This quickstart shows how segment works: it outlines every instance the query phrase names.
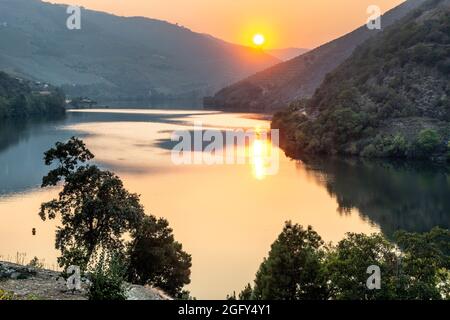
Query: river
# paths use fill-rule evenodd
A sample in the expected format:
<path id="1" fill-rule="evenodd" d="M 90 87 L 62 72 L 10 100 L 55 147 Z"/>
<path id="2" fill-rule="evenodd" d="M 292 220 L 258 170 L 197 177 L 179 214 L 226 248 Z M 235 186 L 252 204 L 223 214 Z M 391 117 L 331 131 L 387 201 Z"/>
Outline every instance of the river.
<path id="1" fill-rule="evenodd" d="M 242 164 L 204 164 L 176 165 L 171 158 L 171 133 L 176 130 L 193 130 L 194 123 L 201 123 L 204 128 L 221 131 L 237 129 L 268 128 L 269 122 L 251 114 L 238 114 L 192 110 L 106 109 L 69 111 L 64 119 L 0 124 L 0 260 L 27 262 L 35 256 L 44 261 L 47 268 L 56 268 L 57 251 L 53 248 L 57 221 L 41 221 L 38 214 L 40 204 L 53 198 L 58 193 L 58 188 L 41 190 L 40 181 L 48 170 L 43 163 L 43 152 L 52 147 L 56 141 L 63 141 L 73 136 L 81 137 L 96 156 L 95 160 L 101 167 L 112 170 L 120 176 L 128 190 L 139 194 L 147 212 L 168 219 L 176 238 L 192 256 L 193 262 L 190 290 L 192 295 L 200 299 L 222 299 L 253 281 L 257 269 L 287 220 L 307 226 L 311 225 L 327 241 L 337 242 L 348 232 L 382 232 L 389 237 L 397 230 L 426 231 L 437 225 L 448 228 L 450 223 L 450 177 L 447 169 L 419 163 L 411 164 L 349 159 L 291 160 L 275 147 L 279 160 L 279 169 L 276 174 L 269 174 L 255 161 Z M 31 234 L 34 227 L 37 234 Z"/>

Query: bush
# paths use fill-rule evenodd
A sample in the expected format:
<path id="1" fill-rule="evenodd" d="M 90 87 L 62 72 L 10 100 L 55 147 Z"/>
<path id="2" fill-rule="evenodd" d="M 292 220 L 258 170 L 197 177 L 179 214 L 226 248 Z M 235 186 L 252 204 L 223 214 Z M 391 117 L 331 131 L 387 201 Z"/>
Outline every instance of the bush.
<path id="1" fill-rule="evenodd" d="M 90 275 L 90 279 L 91 283 L 89 287 L 88 296 L 89 300 L 99 301 L 100 300 L 126 300 L 126 291 L 124 279 L 126 268 L 122 260 L 119 255 L 115 253 L 109 254 L 102 252 L 97 262 Z"/>
<path id="2" fill-rule="evenodd" d="M 0 289 L 0 301 L 5 300 L 13 300 L 14 295 L 13 294 L 13 293 L 6 291 L 2 289 Z"/>
<path id="3" fill-rule="evenodd" d="M 434 152 L 439 146 L 441 142 L 441 138 L 437 132 L 431 129 L 423 129 L 419 134 L 417 140 L 417 147 L 419 154 L 426 156 Z"/>
<path id="4" fill-rule="evenodd" d="M 38 269 L 43 269 L 44 267 L 43 261 L 42 263 L 37 257 L 35 257 L 29 262 L 28 266 Z"/>

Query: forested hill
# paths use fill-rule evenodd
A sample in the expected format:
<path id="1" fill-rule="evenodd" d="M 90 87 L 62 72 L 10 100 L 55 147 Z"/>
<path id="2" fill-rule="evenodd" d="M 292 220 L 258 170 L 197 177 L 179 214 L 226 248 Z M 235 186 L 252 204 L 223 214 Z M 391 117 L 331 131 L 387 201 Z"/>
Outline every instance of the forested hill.
<path id="1" fill-rule="evenodd" d="M 326 78 L 311 100 L 294 103 L 286 110 L 276 115 L 271 126 L 280 128 L 284 137 L 284 146 L 289 153 L 315 153 L 359 155 L 369 157 L 395 157 L 444 159 L 449 152 L 450 122 L 450 0 L 429 0 L 422 6 L 379 35 L 358 48 L 348 60 Z"/>
<path id="2" fill-rule="evenodd" d="M 0 70 L 22 77 L 47 82 L 62 87 L 68 96 L 88 96 L 96 100 L 155 99 L 179 97 L 202 97 L 241 78 L 278 63 L 279 60 L 259 50 L 226 42 L 208 35 L 194 32 L 182 26 L 164 21 L 142 17 L 123 17 L 82 8 L 80 14 L 80 29 L 68 30 L 67 21 L 70 16 L 67 12 L 68 5 L 50 3 L 39 0 L 0 0 Z"/>
<path id="3" fill-rule="evenodd" d="M 18 78 L 12 77 L 5 73 L 0 71 L 0 120 L 7 118 L 24 118 L 32 116 L 53 115 L 61 114 L 65 112 L 65 96 L 60 90 L 43 83 L 37 82 L 33 82 Z"/>

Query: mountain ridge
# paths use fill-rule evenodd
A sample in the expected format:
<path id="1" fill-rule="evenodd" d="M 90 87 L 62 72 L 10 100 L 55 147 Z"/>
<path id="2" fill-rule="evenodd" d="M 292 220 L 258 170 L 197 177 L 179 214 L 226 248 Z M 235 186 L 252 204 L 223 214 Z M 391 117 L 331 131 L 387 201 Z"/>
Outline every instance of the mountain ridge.
<path id="1" fill-rule="evenodd" d="M 300 98 L 310 97 L 322 82 L 326 75 L 337 67 L 348 58 L 356 47 L 371 37 L 380 32 L 379 30 L 369 30 L 365 25 L 353 31 L 286 62 L 281 63 L 257 73 L 219 91 L 212 97 L 205 98 L 204 103 L 205 107 L 213 109 L 273 113 L 286 107 L 288 103 Z M 409 0 L 386 12 L 382 17 L 382 30 L 401 18 L 427 0 Z"/>
<path id="2" fill-rule="evenodd" d="M 286 151 L 293 154 L 336 154 L 369 157 L 385 157 L 415 159 L 431 159 L 439 161 L 450 159 L 450 0 L 428 0 L 422 6 L 356 49 L 350 58 L 329 74 L 310 100 L 303 100 L 291 104 L 289 108 L 275 115 L 272 123 L 273 127 L 281 129 L 284 140 L 283 144 Z"/>
<path id="3" fill-rule="evenodd" d="M 124 17 L 81 8 L 81 30 L 67 30 L 66 21 L 69 16 L 66 12 L 67 5 L 49 3 L 38 0 L 0 0 L 1 23 L 0 30 L 0 69 L 17 76 L 51 83 L 62 87 L 69 96 L 89 96 L 96 99 L 151 99 L 181 97 L 200 97 L 240 78 L 279 62 L 276 58 L 252 48 L 233 44 L 188 29 L 165 21 L 143 17 Z"/>

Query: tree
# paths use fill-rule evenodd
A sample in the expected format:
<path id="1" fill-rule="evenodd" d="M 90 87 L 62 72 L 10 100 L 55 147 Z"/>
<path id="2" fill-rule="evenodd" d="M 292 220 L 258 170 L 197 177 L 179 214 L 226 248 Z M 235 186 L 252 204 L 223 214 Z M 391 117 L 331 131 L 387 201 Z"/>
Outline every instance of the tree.
<path id="1" fill-rule="evenodd" d="M 450 299 L 450 231 L 436 227 L 429 232 L 421 234 L 402 231 L 397 232 L 394 237 L 402 251 L 402 262 L 400 268 L 400 296 L 405 299 L 421 299 L 425 300 L 432 299 Z"/>
<path id="2" fill-rule="evenodd" d="M 335 246 L 324 246 L 320 236 L 310 228 L 305 230 L 300 226 L 287 223 L 279 237 L 274 243 L 268 257 L 264 261 L 257 272 L 254 289 L 249 284 L 239 296 L 240 299 L 270 300 L 321 300 L 325 299 L 340 300 L 430 300 L 450 299 L 450 230 L 436 228 L 422 234 L 399 231 L 394 236 L 395 245 L 381 234 L 370 235 L 350 233 Z M 380 268 L 380 289 L 370 290 L 367 286 L 367 281 L 373 274 L 367 273 L 372 265 Z"/>
<path id="3" fill-rule="evenodd" d="M 41 205 L 40 216 L 43 220 L 55 218 L 60 215 L 62 225 L 57 229 L 55 247 L 61 251 L 61 257 L 57 258 L 61 268 L 74 264 L 85 270 L 93 253 L 99 248 L 119 250 L 124 250 L 123 235 L 136 229 L 144 217 L 144 211 L 137 194 L 129 193 L 124 187 L 121 179 L 111 172 L 101 170 L 96 165 L 84 164 L 95 157 L 81 140 L 73 137 L 66 143 L 57 143 L 55 147 L 45 153 L 45 165 L 51 165 L 56 164 L 56 168 L 52 170 L 43 179 L 42 187 L 55 186 L 64 179 L 63 190 L 59 193 L 59 197 Z"/>
<path id="4" fill-rule="evenodd" d="M 129 246 L 129 269 L 128 273 L 130 282 L 141 284 L 149 284 L 162 289 L 173 296 L 177 297 L 181 295 L 183 286 L 190 283 L 190 278 L 191 256 L 182 250 L 182 245 L 174 240 L 172 231 L 166 219 L 157 219 L 153 216 L 146 216 L 143 220 L 141 225 L 132 235 L 133 240 Z"/>
<path id="5" fill-rule="evenodd" d="M 326 273 L 329 280 L 331 295 L 333 299 L 344 300 L 359 300 L 390 299 L 395 298 L 395 277 L 397 273 L 397 256 L 395 250 L 395 246 L 387 241 L 381 234 L 370 235 L 350 233 L 336 245 L 328 254 L 325 264 Z M 370 274 L 367 273 L 367 268 L 373 265 L 379 267 L 381 271 L 382 279 L 382 285 L 380 290 L 369 290 L 365 284 Z"/>
<path id="6" fill-rule="evenodd" d="M 320 236 L 309 226 L 306 230 L 301 226 L 290 222 L 286 222 L 284 229 L 272 246 L 268 258 L 264 260 L 257 273 L 253 293 L 253 298 L 257 300 L 275 300 L 326 299 L 328 295 L 325 278 L 322 277 L 322 261 L 325 255 L 325 251 L 324 243 Z"/>

